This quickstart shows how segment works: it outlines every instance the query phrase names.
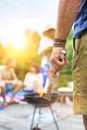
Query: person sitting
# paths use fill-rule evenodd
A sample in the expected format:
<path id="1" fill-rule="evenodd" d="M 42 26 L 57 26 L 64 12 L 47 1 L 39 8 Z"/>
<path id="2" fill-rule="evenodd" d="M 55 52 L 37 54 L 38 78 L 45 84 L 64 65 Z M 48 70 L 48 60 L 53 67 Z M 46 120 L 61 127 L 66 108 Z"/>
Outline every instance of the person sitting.
<path id="1" fill-rule="evenodd" d="M 5 86 L 6 92 L 11 91 L 12 93 L 10 101 L 10 103 L 16 103 L 16 100 L 15 102 L 14 97 L 19 90 L 20 90 L 22 86 L 22 82 L 18 79 L 16 74 L 13 68 L 15 65 L 15 60 L 11 58 L 9 58 L 6 60 L 6 64 L 2 66 L 0 66 L 0 76 L 1 74 L 3 84 L 5 84 Z"/>
<path id="2" fill-rule="evenodd" d="M 38 92 L 42 90 L 43 88 L 43 77 L 41 73 L 39 73 L 39 69 L 37 65 L 36 64 L 32 64 L 30 68 L 30 72 L 29 72 L 25 75 L 24 82 L 25 87 L 24 90 L 26 92 L 33 92 L 31 91 L 35 92 Z"/>
<path id="3" fill-rule="evenodd" d="M 0 78 L 0 93 L 3 98 L 3 105 L 2 103 L 3 107 L 6 107 L 7 105 L 6 99 L 5 95 L 6 95 L 5 83 L 3 81 L 1 75 Z"/>

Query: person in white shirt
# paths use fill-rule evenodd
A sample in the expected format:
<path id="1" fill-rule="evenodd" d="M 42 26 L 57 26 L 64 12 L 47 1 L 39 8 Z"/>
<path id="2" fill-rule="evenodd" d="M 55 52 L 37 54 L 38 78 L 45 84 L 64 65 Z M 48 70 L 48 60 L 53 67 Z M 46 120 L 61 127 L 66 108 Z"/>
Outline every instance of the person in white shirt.
<path id="1" fill-rule="evenodd" d="M 25 76 L 24 83 L 25 87 L 24 90 L 26 91 L 30 91 L 28 90 L 32 91 L 33 89 L 34 92 L 38 92 L 42 90 L 43 88 L 43 77 L 41 73 L 39 73 L 39 70 L 37 65 L 35 64 L 33 64 L 30 69 L 30 70 Z"/>
<path id="2" fill-rule="evenodd" d="M 38 52 L 38 55 L 39 53 L 42 57 L 41 68 L 43 68 L 46 72 L 48 76 L 47 81 L 45 87 L 47 91 L 54 91 L 56 89 L 57 85 L 57 81 L 56 77 L 53 81 L 52 78 L 50 70 L 51 65 L 50 62 L 50 58 L 52 50 L 53 45 L 53 41 L 55 32 L 55 28 L 50 24 L 49 24 L 47 25 L 46 26 L 42 33 L 42 37 L 40 41 Z"/>

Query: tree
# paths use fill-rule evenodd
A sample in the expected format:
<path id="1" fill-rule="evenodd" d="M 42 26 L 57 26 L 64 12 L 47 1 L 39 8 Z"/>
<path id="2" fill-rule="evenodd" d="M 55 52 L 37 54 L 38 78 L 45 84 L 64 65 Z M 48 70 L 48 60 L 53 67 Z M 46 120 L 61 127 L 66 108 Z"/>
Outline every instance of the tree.
<path id="1" fill-rule="evenodd" d="M 0 64 L 4 63 L 3 62 L 4 57 L 6 57 L 6 53 L 5 49 L 2 44 L 1 42 L 0 44 Z"/>

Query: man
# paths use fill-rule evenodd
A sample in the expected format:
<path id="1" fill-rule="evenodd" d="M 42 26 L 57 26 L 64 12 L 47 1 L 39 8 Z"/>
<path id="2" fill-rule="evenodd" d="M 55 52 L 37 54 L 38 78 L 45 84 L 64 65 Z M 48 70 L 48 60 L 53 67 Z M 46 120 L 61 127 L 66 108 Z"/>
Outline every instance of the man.
<path id="1" fill-rule="evenodd" d="M 83 120 L 85 128 L 85 130 L 87 130 L 87 0 L 60 0 L 59 2 L 58 15 L 57 26 L 55 34 L 54 45 L 52 52 L 51 59 L 52 68 L 51 70 L 54 77 L 56 76 L 56 72 L 62 70 L 63 67 L 68 64 L 67 58 L 66 57 L 60 61 L 60 56 L 61 50 L 65 49 L 65 45 L 67 37 L 70 31 L 73 24 L 74 22 L 74 48 L 75 52 L 73 64 L 73 71 L 74 89 L 74 94 L 73 92 L 74 100 L 74 114 L 79 114 L 83 115 Z"/>
<path id="2" fill-rule="evenodd" d="M 11 98 L 10 103 L 15 103 L 16 101 L 14 99 L 15 94 L 20 90 L 22 86 L 22 82 L 18 80 L 18 79 L 15 73 L 13 68 L 15 65 L 15 61 L 13 59 L 9 58 L 8 58 L 6 62 L 6 65 L 0 67 L 0 74 L 3 84 L 5 84 L 6 92 L 11 91 L 12 91 L 12 95 Z"/>

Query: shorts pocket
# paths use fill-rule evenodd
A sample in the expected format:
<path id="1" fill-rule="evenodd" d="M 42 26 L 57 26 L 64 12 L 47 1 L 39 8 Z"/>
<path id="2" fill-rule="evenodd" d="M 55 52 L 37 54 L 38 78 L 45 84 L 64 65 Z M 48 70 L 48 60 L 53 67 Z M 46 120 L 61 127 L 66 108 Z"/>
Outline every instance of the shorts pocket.
<path id="1" fill-rule="evenodd" d="M 82 51 L 80 51 L 80 60 L 79 58 L 80 62 L 79 60 L 80 65 L 86 68 L 87 68 L 87 46 L 84 46 Z"/>
<path id="2" fill-rule="evenodd" d="M 75 54 L 73 59 L 72 66 L 72 70 L 73 70 L 78 66 L 79 62 L 79 55 Z"/>
<path id="3" fill-rule="evenodd" d="M 73 45 L 74 49 L 74 54 L 72 67 L 73 71 L 75 68 L 79 63 L 79 57 L 80 57 L 79 53 L 80 43 L 80 39 L 74 39 Z"/>

